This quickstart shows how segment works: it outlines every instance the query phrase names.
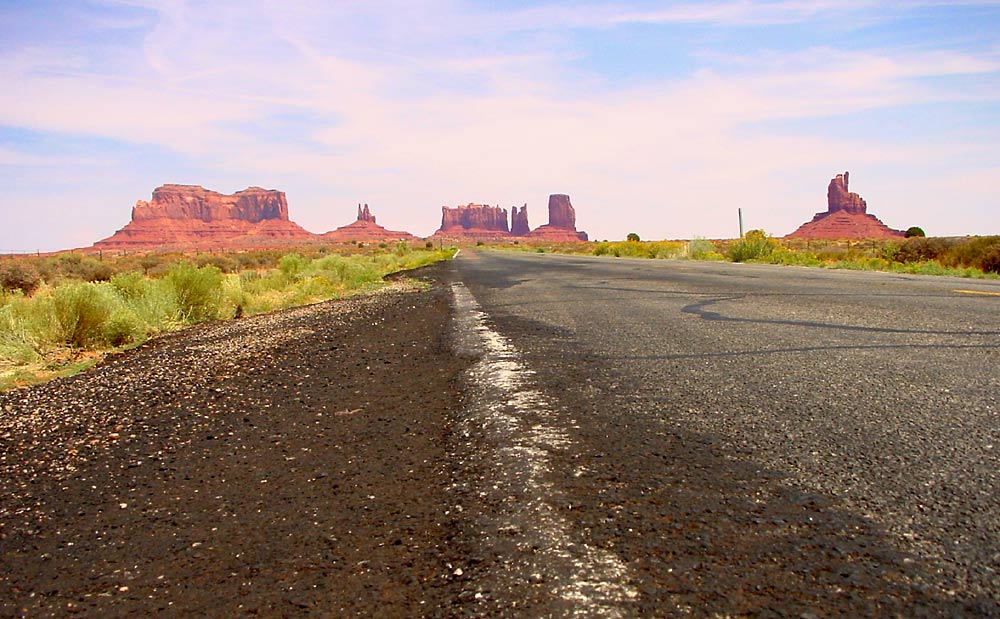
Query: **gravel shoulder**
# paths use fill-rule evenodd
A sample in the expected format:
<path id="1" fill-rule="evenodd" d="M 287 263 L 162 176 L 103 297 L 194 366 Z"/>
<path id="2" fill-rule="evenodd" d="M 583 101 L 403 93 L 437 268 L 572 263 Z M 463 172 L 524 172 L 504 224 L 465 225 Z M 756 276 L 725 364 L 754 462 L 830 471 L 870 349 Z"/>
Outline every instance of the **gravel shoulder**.
<path id="1" fill-rule="evenodd" d="M 437 617 L 456 595 L 451 573 L 454 523 L 444 507 L 452 473 L 447 467 L 448 414 L 460 407 L 459 377 L 469 361 L 452 356 L 444 339 L 450 311 L 448 290 L 433 286 L 425 292 L 402 282 L 375 294 L 223 323 L 204 325 L 158 338 L 85 374 L 0 396 L 0 616 L 58 617 L 327 616 Z"/>

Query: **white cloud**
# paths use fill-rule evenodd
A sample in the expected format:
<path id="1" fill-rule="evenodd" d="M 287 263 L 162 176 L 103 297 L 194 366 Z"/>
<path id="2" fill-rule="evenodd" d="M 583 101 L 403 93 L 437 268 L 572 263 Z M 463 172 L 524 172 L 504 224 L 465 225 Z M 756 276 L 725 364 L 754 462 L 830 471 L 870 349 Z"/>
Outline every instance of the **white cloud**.
<path id="1" fill-rule="evenodd" d="M 582 225 L 601 237 L 620 237 L 638 226 L 643 236 L 731 235 L 730 213 L 742 205 L 768 229 L 784 234 L 822 208 L 826 181 L 843 166 L 876 166 L 891 160 L 921 166 L 942 154 L 944 146 L 932 139 L 924 146 L 831 138 L 789 130 L 747 130 L 757 124 L 830 117 L 918 104 L 998 100 L 998 90 L 928 88 L 926 79 L 975 76 L 994 86 L 1000 66 L 996 50 L 976 53 L 951 50 L 847 50 L 821 46 L 788 51 L 764 50 L 735 57 L 705 54 L 703 69 L 679 77 L 651 79 L 624 88 L 605 77 L 577 81 L 580 69 L 567 69 L 565 40 L 550 47 L 536 41 L 527 50 L 504 42 L 506 36 L 524 30 L 606 27 L 625 22 L 707 22 L 742 23 L 805 21 L 842 4 L 813 2 L 676 4 L 663 11 L 608 5 L 570 9 L 553 5 L 497 17 L 442 0 L 418 10 L 408 3 L 381 5 L 254 5 L 221 3 L 191 11 L 183 2 L 129 3 L 154 9 L 157 17 L 140 50 L 123 49 L 103 66 L 84 49 L 68 56 L 61 50 L 17 51 L 0 58 L 0 125 L 152 145 L 176 152 L 204 170 L 204 186 L 214 179 L 249 178 L 290 192 L 292 216 L 319 232 L 347 222 L 353 202 L 368 200 L 386 225 L 426 235 L 434 230 L 439 205 L 481 201 L 509 206 L 529 201 L 533 225 L 542 224 L 547 193 L 571 193 Z M 316 124 L 285 140 L 266 131 L 271 118 L 290 115 L 314 119 Z M 0 165 L 54 164 L 7 149 L 0 151 Z M 788 190 L 790 176 L 810 174 L 805 190 Z M 974 143 L 947 146 L 958 153 L 983 146 Z M 848 10 L 869 9 L 875 3 L 855 1 Z M 770 195 L 798 202 L 788 208 Z M 622 221 L 626 208 L 636 221 Z"/>

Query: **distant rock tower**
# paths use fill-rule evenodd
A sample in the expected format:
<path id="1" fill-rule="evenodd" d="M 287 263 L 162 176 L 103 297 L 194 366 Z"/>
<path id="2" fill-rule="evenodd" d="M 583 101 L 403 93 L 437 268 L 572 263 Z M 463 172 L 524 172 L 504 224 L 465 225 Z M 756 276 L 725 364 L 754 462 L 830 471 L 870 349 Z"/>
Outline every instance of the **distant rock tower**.
<path id="1" fill-rule="evenodd" d="M 511 234 L 514 236 L 526 236 L 530 231 L 527 209 L 527 203 L 519 209 L 517 206 L 512 207 L 511 218 Z"/>
<path id="2" fill-rule="evenodd" d="M 358 210 L 357 221 L 369 222 L 375 224 L 377 219 L 370 213 L 369 207 L 366 202 L 363 207 L 363 209 L 361 204 L 358 205 Z"/>
<path id="3" fill-rule="evenodd" d="M 830 181 L 828 188 L 828 213 L 842 210 L 854 214 L 865 214 L 867 207 L 866 203 L 859 194 L 849 192 L 848 188 L 849 178 L 849 172 L 845 171 L 843 174 L 839 174 Z"/>
<path id="4" fill-rule="evenodd" d="M 580 232 L 576 231 L 575 212 L 568 195 L 562 194 L 552 194 L 549 198 L 548 208 L 549 212 L 549 223 L 538 228 L 531 232 L 529 237 L 559 242 L 587 241 L 588 237 L 586 232 Z"/>

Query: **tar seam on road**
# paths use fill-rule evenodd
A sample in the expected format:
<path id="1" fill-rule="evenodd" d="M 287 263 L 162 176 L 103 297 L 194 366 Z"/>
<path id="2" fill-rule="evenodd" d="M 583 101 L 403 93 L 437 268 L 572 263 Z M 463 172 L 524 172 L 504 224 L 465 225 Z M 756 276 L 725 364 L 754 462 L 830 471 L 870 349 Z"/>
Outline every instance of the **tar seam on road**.
<path id="1" fill-rule="evenodd" d="M 568 434 L 559 426 L 551 403 L 534 383 L 531 370 L 524 366 L 519 352 L 508 339 L 491 328 L 473 295 L 464 285 L 454 283 L 455 328 L 454 341 L 458 354 L 478 356 L 478 360 L 468 371 L 468 405 L 457 430 L 465 437 L 482 436 L 488 452 L 482 454 L 485 476 L 474 490 L 481 498 L 496 500 L 501 507 L 492 514 L 489 528 L 518 537 L 517 548 L 531 550 L 501 559 L 503 574 L 490 575 L 502 580 L 509 578 L 547 588 L 546 595 L 570 617 L 626 617 L 624 604 L 639 594 L 629 583 L 628 567 L 610 552 L 575 541 L 570 523 L 558 513 L 561 491 L 547 479 L 552 467 L 551 454 L 565 450 L 572 444 Z M 480 537 L 485 545 L 498 545 L 484 550 L 496 552 L 502 547 L 486 534 Z"/>

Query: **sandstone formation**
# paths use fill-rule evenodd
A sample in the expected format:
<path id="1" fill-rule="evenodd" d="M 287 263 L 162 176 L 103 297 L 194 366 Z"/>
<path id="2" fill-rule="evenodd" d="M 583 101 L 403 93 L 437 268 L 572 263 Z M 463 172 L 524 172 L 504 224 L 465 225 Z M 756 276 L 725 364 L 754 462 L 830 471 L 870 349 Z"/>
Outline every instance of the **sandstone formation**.
<path id="1" fill-rule="evenodd" d="M 585 241 L 589 239 L 586 233 L 576 231 L 575 212 L 568 195 L 560 194 L 550 195 L 548 207 L 549 213 L 549 223 L 533 230 L 527 235 L 529 238 L 557 242 Z"/>
<path id="2" fill-rule="evenodd" d="M 526 236 L 530 231 L 528 220 L 527 207 L 527 203 L 519 209 L 515 205 L 511 210 L 511 227 L 510 231 L 512 236 Z"/>
<path id="3" fill-rule="evenodd" d="M 873 215 L 867 213 L 867 205 L 860 195 L 849 191 L 849 173 L 845 172 L 833 178 L 828 187 L 828 211 L 815 214 L 813 219 L 786 236 L 786 238 L 859 239 L 891 238 L 904 236 L 904 232 L 890 228 Z"/>
<path id="4" fill-rule="evenodd" d="M 321 235 L 322 239 L 336 241 L 395 241 L 416 239 L 414 235 L 404 231 L 391 231 L 377 224 L 375 216 L 371 214 L 368 204 L 364 204 L 363 208 L 359 203 L 356 221 Z"/>
<path id="5" fill-rule="evenodd" d="M 848 188 L 849 178 L 849 172 L 846 171 L 842 174 L 838 174 L 830 183 L 828 187 L 828 213 L 842 210 L 854 214 L 866 214 L 867 204 L 858 193 L 849 192 Z"/>
<path id="6" fill-rule="evenodd" d="M 139 200 L 133 208 L 131 222 L 110 237 L 97 242 L 94 247 L 98 249 L 147 249 L 168 247 L 199 248 L 211 248 L 223 246 L 246 247 L 312 239 L 314 235 L 289 220 L 287 200 L 283 192 L 254 187 L 229 195 L 207 190 L 199 186 L 167 184 L 155 189 L 150 202 Z"/>
<path id="7" fill-rule="evenodd" d="M 470 203 L 464 206 L 452 207 L 443 206 L 441 226 L 435 235 L 449 237 L 466 237 L 482 239 L 502 238 L 510 236 L 510 231 L 508 225 L 507 210 L 502 208 Z"/>

